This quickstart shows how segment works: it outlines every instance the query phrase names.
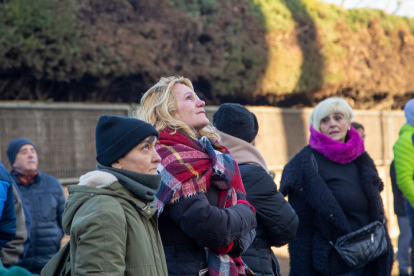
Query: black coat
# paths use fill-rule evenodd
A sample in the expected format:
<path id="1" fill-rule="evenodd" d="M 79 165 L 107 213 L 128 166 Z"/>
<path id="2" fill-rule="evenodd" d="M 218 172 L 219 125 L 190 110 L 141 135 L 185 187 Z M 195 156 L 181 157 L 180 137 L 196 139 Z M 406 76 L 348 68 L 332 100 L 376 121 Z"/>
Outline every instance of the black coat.
<path id="1" fill-rule="evenodd" d="M 217 191 L 213 188 L 209 188 L 206 194 L 201 193 L 184 199 L 181 199 L 176 203 L 166 205 L 164 210 L 159 219 L 159 229 L 165 252 L 169 275 L 192 276 L 199 276 L 199 271 L 207 267 L 206 260 L 206 253 L 203 247 L 218 248 L 235 241 L 235 247 L 231 254 L 238 255 L 250 245 L 252 240 L 244 240 L 249 233 L 256 228 L 256 220 L 255 215 L 251 207 L 245 204 L 237 204 L 231 207 L 223 209 L 217 208 L 218 202 L 218 196 Z"/>
<path id="2" fill-rule="evenodd" d="M 285 195 L 289 195 L 289 201 L 299 217 L 299 227 L 295 239 L 289 244 L 291 276 L 318 276 L 322 275 L 331 276 L 347 272 L 349 268 L 328 241 L 335 242 L 339 237 L 350 233 L 350 228 L 344 213 L 333 195 L 312 164 L 311 157 L 312 149 L 307 145 L 285 166 L 282 177 L 280 191 Z M 385 218 L 382 200 L 379 193 L 383 188 L 383 184 L 378 175 L 375 165 L 369 155 L 365 152 L 355 159 L 360 175 L 361 182 L 369 202 L 370 210 L 369 215 L 370 221 L 381 220 Z M 393 248 L 389 237 L 387 234 L 388 252 L 372 262 L 373 276 L 390 276 L 393 262 Z"/>
<path id="3" fill-rule="evenodd" d="M 243 261 L 255 272 L 257 276 L 269 276 L 280 275 L 279 266 L 275 257 L 270 247 L 273 246 L 279 247 L 288 243 L 294 239 L 299 221 L 297 215 L 290 205 L 284 198 L 282 194 L 277 191 L 276 186 L 272 178 L 262 167 L 254 165 L 240 165 L 240 169 L 244 186 L 246 190 L 247 200 L 255 207 L 257 221 L 256 238 L 252 244 L 242 256 Z"/>

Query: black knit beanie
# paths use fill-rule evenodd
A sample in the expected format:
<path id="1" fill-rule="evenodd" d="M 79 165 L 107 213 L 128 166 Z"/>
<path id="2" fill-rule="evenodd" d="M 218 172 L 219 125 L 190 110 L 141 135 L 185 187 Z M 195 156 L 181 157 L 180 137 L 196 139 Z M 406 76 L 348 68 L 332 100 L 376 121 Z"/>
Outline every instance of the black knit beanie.
<path id="1" fill-rule="evenodd" d="M 132 118 L 108 115 L 102 115 L 99 119 L 96 128 L 95 138 L 96 140 L 96 149 L 97 155 L 96 160 L 101 164 L 108 167 L 118 160 L 123 157 L 131 150 L 149 136 L 153 135 L 158 137 L 158 132 L 153 126 L 141 120 Z"/>
<path id="2" fill-rule="evenodd" d="M 258 124 L 256 116 L 246 108 L 239 104 L 226 103 L 221 105 L 217 111 L 213 115 L 213 123 L 216 128 L 220 131 L 243 140 L 249 143 L 253 141 L 256 136 L 258 132 Z"/>

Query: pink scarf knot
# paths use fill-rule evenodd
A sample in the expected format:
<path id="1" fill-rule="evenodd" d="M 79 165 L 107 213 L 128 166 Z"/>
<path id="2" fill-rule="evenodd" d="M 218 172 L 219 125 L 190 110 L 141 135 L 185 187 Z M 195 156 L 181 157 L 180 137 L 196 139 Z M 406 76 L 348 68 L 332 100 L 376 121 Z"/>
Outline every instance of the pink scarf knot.
<path id="1" fill-rule="evenodd" d="M 311 124 L 310 130 L 311 136 L 310 134 L 309 143 L 310 147 L 314 149 L 322 154 L 326 157 L 333 161 L 341 164 L 345 164 L 350 162 L 357 158 L 360 155 L 365 152 L 364 142 L 357 131 L 351 126 L 350 130 L 347 133 L 347 138 L 345 143 L 335 141 L 330 138 L 326 135 L 319 132 L 314 129 Z"/>

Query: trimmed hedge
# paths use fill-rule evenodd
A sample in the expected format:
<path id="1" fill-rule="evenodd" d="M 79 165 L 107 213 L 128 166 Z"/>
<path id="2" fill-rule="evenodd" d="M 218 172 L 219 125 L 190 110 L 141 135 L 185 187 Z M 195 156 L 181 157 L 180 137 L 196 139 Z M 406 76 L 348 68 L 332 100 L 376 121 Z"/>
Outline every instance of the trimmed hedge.
<path id="1" fill-rule="evenodd" d="M 274 104 L 272 97 L 294 93 L 310 93 L 321 91 L 332 93 L 346 89 L 356 91 L 352 97 L 366 96 L 372 93 L 403 93 L 413 90 L 414 82 L 410 77 L 412 73 L 414 38 L 414 20 L 385 14 L 381 11 L 369 9 L 345 10 L 339 7 L 314 0 L 156 0 L 149 1 L 131 0 L 36 0 L 7 0 L 0 3 L 0 100 L 18 99 L 72 101 L 100 101 L 137 102 L 145 91 L 157 81 L 160 76 L 181 75 L 189 77 L 207 102 L 218 104 L 224 101 L 236 101 L 253 104 L 257 102 L 258 97 L 265 97 L 268 104 Z"/>

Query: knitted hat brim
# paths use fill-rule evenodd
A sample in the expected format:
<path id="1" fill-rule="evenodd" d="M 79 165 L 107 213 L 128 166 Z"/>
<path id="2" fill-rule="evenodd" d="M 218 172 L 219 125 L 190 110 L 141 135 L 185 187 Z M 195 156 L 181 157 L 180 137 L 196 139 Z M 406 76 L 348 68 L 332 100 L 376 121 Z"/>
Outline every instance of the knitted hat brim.
<path id="1" fill-rule="evenodd" d="M 129 152 L 140 143 L 148 137 L 153 135 L 158 137 L 158 133 L 152 125 L 148 124 L 143 124 L 133 129 L 124 136 L 113 145 L 104 151 L 97 155 L 96 160 L 101 164 L 105 166 L 111 166 L 115 162 L 126 155 Z M 144 137 L 142 136 L 142 132 L 148 134 Z M 133 144 L 130 142 L 136 140 Z"/>

